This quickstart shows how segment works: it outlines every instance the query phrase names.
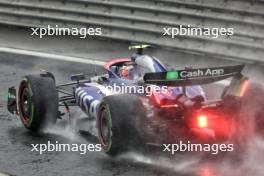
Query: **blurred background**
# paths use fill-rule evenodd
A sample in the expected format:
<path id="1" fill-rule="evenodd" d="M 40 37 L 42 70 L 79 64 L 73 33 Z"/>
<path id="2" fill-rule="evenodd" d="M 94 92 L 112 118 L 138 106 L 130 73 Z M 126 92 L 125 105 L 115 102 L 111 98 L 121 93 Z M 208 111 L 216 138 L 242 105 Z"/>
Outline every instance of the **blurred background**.
<path id="1" fill-rule="evenodd" d="M 61 27 L 101 27 L 103 32 L 101 39 L 109 41 L 109 39 L 117 41 L 130 42 L 147 43 L 166 48 L 172 49 L 174 53 L 185 53 L 184 58 L 200 57 L 208 59 L 215 58 L 255 64 L 263 64 L 264 46 L 264 1 L 260 0 L 0 0 L 0 22 L 4 27 L 8 26 L 23 27 L 45 27 L 49 24 L 53 26 L 58 25 Z M 206 27 L 215 28 L 234 28 L 234 36 L 220 36 L 216 38 L 201 36 L 178 36 L 174 39 L 162 36 L 164 27 L 178 27 L 179 25 L 204 28 Z M 89 51 L 82 42 L 74 45 L 81 50 L 83 48 Z M 32 42 L 32 40 L 25 39 L 23 45 Z M 171 60 L 178 59 L 177 55 L 172 55 Z M 16 36 L 6 34 L 13 40 Z M 26 38 L 31 38 L 28 33 Z M 57 43 L 52 43 L 54 48 Z M 5 35 L 2 31 L 0 35 Z M 45 42 L 40 40 L 39 42 Z"/>

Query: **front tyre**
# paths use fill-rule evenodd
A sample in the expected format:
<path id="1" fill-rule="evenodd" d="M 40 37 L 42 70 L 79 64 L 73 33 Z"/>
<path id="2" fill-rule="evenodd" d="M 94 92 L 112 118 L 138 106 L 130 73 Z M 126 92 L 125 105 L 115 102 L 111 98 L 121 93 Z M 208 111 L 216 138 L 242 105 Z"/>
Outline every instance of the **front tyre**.
<path id="1" fill-rule="evenodd" d="M 140 141 L 140 137 L 137 129 L 138 125 L 137 124 L 140 118 L 144 117 L 144 108 L 143 108 L 140 100 L 138 96 L 126 94 L 121 95 L 116 95 L 105 97 L 100 105 L 97 120 L 98 135 L 103 151 L 112 156 L 114 156 L 127 150 L 132 146 L 136 144 Z"/>
<path id="2" fill-rule="evenodd" d="M 18 94 L 18 107 L 20 118 L 24 126 L 28 129 L 32 131 L 40 131 L 45 128 L 49 125 L 55 124 L 58 116 L 58 93 L 57 93 L 54 79 L 47 75 L 39 74 L 37 75 L 29 75 L 24 77 L 20 84 Z"/>

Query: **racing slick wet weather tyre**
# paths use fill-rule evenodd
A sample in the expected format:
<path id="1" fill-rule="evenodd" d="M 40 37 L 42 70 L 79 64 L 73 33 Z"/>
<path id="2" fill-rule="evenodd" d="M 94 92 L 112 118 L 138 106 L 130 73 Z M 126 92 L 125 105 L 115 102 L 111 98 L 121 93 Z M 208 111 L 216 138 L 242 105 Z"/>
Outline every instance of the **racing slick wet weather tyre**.
<path id="1" fill-rule="evenodd" d="M 242 130 L 247 129 L 247 134 L 248 138 L 251 138 L 257 135 L 257 136 L 262 137 L 264 136 L 264 115 L 263 117 L 264 109 L 264 104 L 263 100 L 264 90 L 264 86 L 260 84 L 250 82 L 248 87 L 244 94 L 242 104 L 242 108 L 240 109 L 244 110 L 240 113 L 244 116 L 245 116 L 244 125 Z"/>
<path id="2" fill-rule="evenodd" d="M 102 146 L 102 150 L 111 156 L 115 156 L 130 149 L 133 146 L 140 143 L 141 140 L 137 129 L 138 125 L 137 124 L 139 120 L 144 114 L 144 109 L 140 100 L 138 96 L 134 95 L 126 94 L 119 95 L 114 95 L 105 97 L 100 105 L 98 114 L 97 121 L 98 134 L 99 140 Z"/>
<path id="3" fill-rule="evenodd" d="M 18 92 L 18 107 L 20 118 L 24 126 L 31 131 L 38 132 L 42 130 L 48 126 L 55 124 L 58 116 L 58 94 L 56 90 L 55 81 L 49 74 L 38 74 L 34 75 L 28 75 L 24 77 L 20 84 Z"/>
<path id="4" fill-rule="evenodd" d="M 263 137 L 264 131 L 263 132 L 264 122 L 263 113 L 264 105 L 262 95 L 264 95 L 264 87 L 259 84 L 254 83 L 250 82 L 245 92 L 241 98 L 240 103 L 240 108 L 237 113 L 237 117 L 232 121 L 233 125 L 233 127 L 230 131 L 230 140 L 234 145 L 234 150 L 241 153 L 247 151 L 248 147 L 252 141 L 257 136 Z"/>

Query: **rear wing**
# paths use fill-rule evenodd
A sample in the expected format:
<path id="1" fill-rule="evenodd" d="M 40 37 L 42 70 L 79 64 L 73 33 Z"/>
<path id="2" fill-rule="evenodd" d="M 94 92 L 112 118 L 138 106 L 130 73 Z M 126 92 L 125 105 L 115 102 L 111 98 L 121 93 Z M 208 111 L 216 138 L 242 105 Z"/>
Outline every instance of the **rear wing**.
<path id="1" fill-rule="evenodd" d="M 233 77 L 225 92 L 224 91 L 225 95 L 243 96 L 243 95 L 248 84 L 248 78 L 241 74 L 241 73 L 245 65 L 238 65 L 234 66 L 216 67 L 211 68 L 207 68 L 189 69 L 173 71 L 153 73 L 146 73 L 143 78 L 145 84 L 151 84 L 167 86 L 187 86 L 200 85 L 207 84 L 223 80 L 229 78 Z"/>
<path id="2" fill-rule="evenodd" d="M 239 76 L 244 67 L 244 65 L 239 65 L 235 66 L 230 66 L 220 67 L 206 68 L 190 69 L 171 71 L 164 72 L 150 73 L 146 73 L 143 78 L 145 83 L 148 84 L 164 85 L 171 86 L 187 86 L 198 85 L 207 84 L 223 80 L 232 77 Z"/>

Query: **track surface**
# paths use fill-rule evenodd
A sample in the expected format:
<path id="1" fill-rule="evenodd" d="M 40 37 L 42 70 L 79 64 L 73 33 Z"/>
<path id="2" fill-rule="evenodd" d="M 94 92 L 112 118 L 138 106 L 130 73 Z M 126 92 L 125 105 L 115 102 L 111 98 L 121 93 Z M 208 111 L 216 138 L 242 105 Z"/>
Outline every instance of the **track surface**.
<path id="1" fill-rule="evenodd" d="M 260 140 L 253 141 L 251 147 L 247 153 L 242 155 L 238 154 L 232 154 L 228 156 L 216 155 L 205 155 L 177 154 L 173 156 L 165 156 L 156 152 L 143 154 L 137 151 L 133 151 L 113 159 L 100 152 L 90 152 L 85 155 L 81 155 L 75 152 L 52 152 L 41 155 L 35 152 L 31 152 L 30 144 L 43 143 L 47 143 L 48 140 L 53 141 L 59 141 L 62 143 L 90 143 L 97 142 L 92 138 L 83 136 L 70 130 L 65 124 L 66 120 L 59 122 L 56 128 L 43 135 L 35 135 L 27 131 L 22 125 L 18 117 L 10 115 L 6 109 L 6 97 L 8 86 L 13 85 L 17 86 L 22 76 L 43 69 L 48 70 L 56 74 L 57 79 L 57 83 L 65 82 L 71 73 L 83 72 L 92 75 L 94 66 L 60 61 L 48 60 L 41 58 L 36 59 L 32 57 L 0 53 L 0 149 L 0 172 L 8 173 L 12 175 L 22 176 L 35 175 L 43 176 L 50 175 L 60 175 L 64 176 L 81 175 L 107 176 L 111 175 L 116 176 L 133 176 L 137 175 L 156 176 L 176 175 L 179 176 L 232 176 L 246 176 L 250 175 L 255 176 L 260 176 L 264 174 L 264 171 L 262 167 L 264 159 L 264 142 Z M 77 110 L 75 116 L 83 116 Z M 98 72 L 103 71 L 98 68 Z"/>

